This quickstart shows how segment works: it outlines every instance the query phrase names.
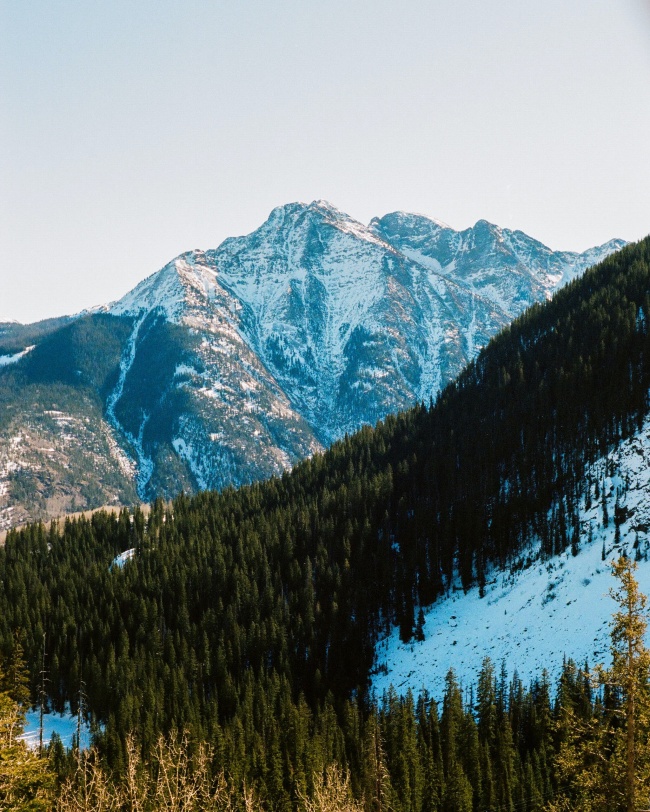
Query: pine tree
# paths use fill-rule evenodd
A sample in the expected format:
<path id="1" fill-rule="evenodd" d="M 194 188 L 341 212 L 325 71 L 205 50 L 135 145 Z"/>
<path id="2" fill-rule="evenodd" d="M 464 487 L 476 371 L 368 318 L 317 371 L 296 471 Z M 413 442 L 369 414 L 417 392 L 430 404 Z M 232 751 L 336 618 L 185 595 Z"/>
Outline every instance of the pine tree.
<path id="1" fill-rule="evenodd" d="M 621 584 L 609 592 L 621 609 L 614 614 L 611 634 L 613 663 L 605 678 L 622 691 L 625 738 L 625 792 L 627 812 L 636 812 L 637 796 L 643 793 L 643 805 L 647 806 L 649 800 L 650 774 L 638 776 L 640 747 L 648 748 L 646 735 L 641 746 L 642 728 L 649 724 L 650 704 L 648 680 L 650 668 L 650 651 L 645 647 L 644 639 L 647 623 L 647 597 L 640 592 L 634 574 L 637 564 L 626 557 L 621 557 L 613 566 L 613 573 Z"/>
<path id="2" fill-rule="evenodd" d="M 20 736 L 23 732 L 24 720 L 24 712 L 22 708 L 7 691 L 0 691 L 0 810 L 12 810 L 16 812 L 44 812 L 52 808 L 53 775 L 49 772 L 47 761 L 28 748 Z M 6 684 L 5 673 L 0 666 L 0 683 Z M 14 664 L 20 672 L 21 665 L 16 659 Z"/>
<path id="3" fill-rule="evenodd" d="M 29 673 L 24 658 L 24 653 L 19 632 L 17 630 L 14 634 L 12 651 L 6 666 L 6 673 L 4 679 L 4 683 L 0 685 L 9 695 L 13 701 L 25 708 L 29 705 L 31 697 L 29 686 Z"/>
<path id="4" fill-rule="evenodd" d="M 619 583 L 610 593 L 620 608 L 613 615 L 611 638 L 612 666 L 608 669 L 597 667 L 596 673 L 603 692 L 603 701 L 598 697 L 589 712 L 568 696 L 572 692 L 566 688 L 564 697 L 560 697 L 559 726 L 560 744 L 556 760 L 556 772 L 560 790 L 556 799 L 548 807 L 549 811 L 571 810 L 575 812 L 635 812 L 640 808 L 647 808 L 650 801 L 650 690 L 649 686 L 650 654 L 643 641 L 647 624 L 646 597 L 641 593 L 634 575 L 636 563 L 622 556 L 611 568 Z"/>
<path id="5" fill-rule="evenodd" d="M 390 777 L 386 761 L 386 754 L 381 731 L 376 714 L 373 713 L 369 718 L 365 733 L 363 745 L 363 757 L 364 773 L 362 782 L 367 808 L 372 812 L 388 812 L 392 806 L 391 801 L 393 794 Z"/>

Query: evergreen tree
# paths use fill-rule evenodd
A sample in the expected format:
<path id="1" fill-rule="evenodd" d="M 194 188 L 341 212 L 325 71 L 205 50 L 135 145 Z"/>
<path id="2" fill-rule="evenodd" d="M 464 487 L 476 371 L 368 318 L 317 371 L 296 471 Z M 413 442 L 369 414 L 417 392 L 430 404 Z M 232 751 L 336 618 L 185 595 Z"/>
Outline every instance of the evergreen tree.
<path id="1" fill-rule="evenodd" d="M 15 812 L 45 812 L 52 808 L 54 779 L 48 768 L 47 760 L 41 757 L 27 747 L 20 737 L 23 731 L 24 721 L 24 711 L 7 690 L 0 691 L 0 810 L 11 810 Z M 6 685 L 7 679 L 0 665 L 0 682 Z M 14 667 L 20 672 L 22 666 L 15 657 L 12 661 Z"/>
<path id="2" fill-rule="evenodd" d="M 610 593 L 619 607 L 613 617 L 611 636 L 612 666 L 608 669 L 600 667 L 595 670 L 603 692 L 603 701 L 598 697 L 592 706 L 589 697 L 581 707 L 569 698 L 570 690 L 560 697 L 559 730 L 561 740 L 556 761 L 560 793 L 549 805 L 548 810 L 572 810 L 590 812 L 636 812 L 650 803 L 650 688 L 649 684 L 650 654 L 643 641 L 647 624 L 646 597 L 640 592 L 634 574 L 636 563 L 623 556 L 613 566 L 613 573 L 619 583 Z"/>
<path id="3" fill-rule="evenodd" d="M 6 691 L 14 702 L 26 709 L 30 702 L 29 672 L 24 659 L 24 653 L 20 638 L 20 633 L 16 631 L 13 638 L 13 644 L 10 656 L 7 663 L 4 679 L 0 687 Z"/>
<path id="4" fill-rule="evenodd" d="M 644 640 L 647 624 L 647 598 L 640 591 L 634 575 L 637 564 L 626 557 L 621 557 L 613 566 L 613 572 L 620 584 L 609 592 L 620 608 L 614 615 L 611 635 L 613 660 L 611 669 L 603 674 L 604 679 L 621 691 L 624 722 L 625 748 L 625 800 L 627 812 L 635 812 L 638 799 L 646 807 L 650 800 L 650 776 L 648 760 L 648 726 L 650 722 L 650 698 L 648 681 L 650 666 L 650 651 L 646 648 Z"/>

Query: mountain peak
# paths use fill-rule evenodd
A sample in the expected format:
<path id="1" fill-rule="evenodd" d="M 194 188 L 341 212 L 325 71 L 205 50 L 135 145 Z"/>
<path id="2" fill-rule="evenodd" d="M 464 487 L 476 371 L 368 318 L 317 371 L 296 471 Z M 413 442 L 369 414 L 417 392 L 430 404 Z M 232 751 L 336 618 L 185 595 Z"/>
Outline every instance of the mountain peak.
<path id="1" fill-rule="evenodd" d="M 442 221 L 421 214 L 398 211 L 388 213 L 379 218 L 375 217 L 370 222 L 368 227 L 374 233 L 392 243 L 399 241 L 405 237 L 425 237 L 430 238 L 442 231 L 454 232 L 452 228 Z"/>
<path id="2" fill-rule="evenodd" d="M 504 237 L 511 233 L 508 229 L 505 229 L 485 219 L 479 219 L 473 226 L 468 228 L 461 232 L 463 236 L 468 237 L 473 240 L 477 240 L 482 244 L 484 243 L 491 244 L 495 241 L 501 243 L 504 241 Z M 525 236 L 526 241 L 530 241 L 531 238 Z M 542 244 L 535 240 L 534 242 L 540 245 Z"/>
<path id="3" fill-rule="evenodd" d="M 122 298 L 108 307 L 108 312 L 115 316 L 126 315 L 135 316 L 158 309 L 163 312 L 169 321 L 178 321 L 183 317 L 190 298 L 196 298 L 190 294 L 190 290 L 204 299 L 215 285 L 216 271 L 207 263 L 205 252 L 200 249 L 184 252 L 157 272 L 149 276 Z"/>
<path id="4" fill-rule="evenodd" d="M 336 218 L 351 219 L 349 215 L 343 212 L 324 199 L 319 199 L 308 203 L 301 201 L 296 201 L 280 205 L 274 208 L 269 216 L 268 221 L 284 220 L 287 217 L 296 217 L 303 216 L 307 214 L 318 214 Z"/>
<path id="5" fill-rule="evenodd" d="M 324 199 L 318 199 L 313 201 L 309 204 L 308 208 L 313 209 L 330 212 L 339 215 L 341 215 L 347 218 L 349 216 Z"/>
<path id="6" fill-rule="evenodd" d="M 324 232 L 319 229 L 335 228 L 339 233 L 373 243 L 384 243 L 373 230 L 322 198 L 309 203 L 293 202 L 274 208 L 266 222 L 259 228 L 247 236 L 228 239 L 212 254 L 216 254 L 225 248 L 236 251 L 249 240 L 262 241 L 275 238 L 271 236 L 281 230 L 289 242 L 309 240 L 308 234 L 320 233 L 324 237 Z"/>
<path id="7" fill-rule="evenodd" d="M 365 424 L 435 396 L 500 329 L 532 303 L 541 301 L 619 245 L 581 255 L 554 252 L 523 234 L 482 222 L 461 233 L 425 216 L 398 211 L 364 225 L 324 200 L 289 203 L 273 210 L 265 223 L 249 235 L 227 239 L 216 249 L 183 252 L 119 300 L 88 316 L 78 341 L 92 343 L 83 330 L 96 331 L 100 357 L 108 358 L 101 382 L 94 367 L 82 367 L 83 377 L 112 387 L 93 425 L 107 437 L 103 455 L 133 491 L 134 481 L 143 497 L 242 482 L 282 471 L 306 455 Z M 63 369 L 66 381 L 81 382 L 75 330 L 57 335 L 55 343 L 40 348 L 41 331 L 14 331 L 13 344 L 5 340 L 1 354 L 11 357 L 34 343 L 39 346 L 26 358 L 17 359 L 8 369 Z M 55 448 L 57 398 L 52 393 L 31 417 L 43 428 L 39 447 Z M 0 466 L 0 495 L 8 493 L 10 468 Z M 0 433 L 0 447 L 10 448 L 15 433 Z M 82 434 L 70 453 L 91 445 Z M 10 511 L 9 497 L 0 500 L 0 526 L 4 504 Z M 19 448 L 10 463 L 22 465 Z M 72 347 L 66 361 L 60 346 Z M 49 332 L 72 322 L 66 319 Z"/>

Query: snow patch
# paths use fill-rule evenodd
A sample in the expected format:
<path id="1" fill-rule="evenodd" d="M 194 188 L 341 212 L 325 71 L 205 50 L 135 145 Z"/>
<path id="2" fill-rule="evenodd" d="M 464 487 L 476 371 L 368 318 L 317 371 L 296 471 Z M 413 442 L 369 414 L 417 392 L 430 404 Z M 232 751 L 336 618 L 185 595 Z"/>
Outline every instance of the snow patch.
<path id="1" fill-rule="evenodd" d="M 115 413 L 115 408 L 122 396 L 126 377 L 134 362 L 137 346 L 139 331 L 148 314 L 146 311 L 141 311 L 139 317 L 136 321 L 120 362 L 120 371 L 117 383 L 106 404 L 106 413 L 112 425 L 125 436 L 135 451 L 138 463 L 138 473 L 136 479 L 138 494 L 143 500 L 145 496 L 144 491 L 153 473 L 153 462 L 146 454 L 143 447 L 143 433 L 150 415 L 143 415 L 138 435 L 134 437 L 126 428 L 121 425 Z"/>
<path id="2" fill-rule="evenodd" d="M 32 345 L 20 352 L 12 355 L 4 355 L 0 356 L 0 367 L 7 366 L 18 362 L 22 358 L 34 349 L 36 345 Z"/>
<path id="3" fill-rule="evenodd" d="M 127 561 L 131 560 L 135 556 L 136 548 L 131 548 L 121 553 L 113 559 L 110 567 L 111 569 L 116 568 L 122 569 L 125 565 Z"/>
<path id="4" fill-rule="evenodd" d="M 204 467 L 201 453 L 196 451 L 192 444 L 180 437 L 172 439 L 172 446 L 181 459 L 187 463 L 200 489 L 205 490 L 208 486 L 208 481 Z"/>
<path id="5" fill-rule="evenodd" d="M 68 712 L 64 714 L 46 713 L 43 717 L 43 744 L 48 746 L 54 733 L 58 734 L 65 748 L 71 748 L 73 741 L 73 737 L 77 736 L 79 719 L 77 715 Z M 27 711 L 24 732 L 20 738 L 26 743 L 29 748 L 34 750 L 39 747 L 40 735 L 40 710 Z M 80 729 L 80 749 L 88 749 L 91 743 L 90 726 L 82 719 Z"/>

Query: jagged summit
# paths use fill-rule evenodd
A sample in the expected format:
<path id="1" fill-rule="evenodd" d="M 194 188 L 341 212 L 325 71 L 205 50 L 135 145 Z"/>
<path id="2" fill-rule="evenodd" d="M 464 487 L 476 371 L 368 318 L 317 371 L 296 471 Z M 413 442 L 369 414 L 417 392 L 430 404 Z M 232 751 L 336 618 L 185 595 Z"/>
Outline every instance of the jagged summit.
<path id="1" fill-rule="evenodd" d="M 393 212 L 364 225 L 322 199 L 309 203 L 293 202 L 275 208 L 260 227 L 248 235 L 226 239 L 217 249 L 183 253 L 108 309 L 111 314 L 136 318 L 131 341 L 137 347 L 152 317 L 190 329 L 200 340 L 191 361 L 179 365 L 194 372 L 177 384 L 211 409 L 226 409 L 231 421 L 242 407 L 250 412 L 272 408 L 294 422 L 304 420 L 312 436 L 301 425 L 298 445 L 287 437 L 280 444 L 277 459 L 281 466 L 289 465 L 303 450 L 320 448 L 365 423 L 373 424 L 387 414 L 431 398 L 472 359 L 489 338 L 527 306 L 544 298 L 608 251 L 593 250 L 588 256 L 555 253 L 536 240 L 480 220 L 475 226 L 460 232 L 422 215 Z M 172 447 L 185 459 L 200 487 L 214 486 L 216 473 L 205 461 L 206 436 L 195 427 L 202 439 L 171 438 Z M 144 424 L 135 422 L 126 430 L 134 447 Z M 121 390 L 113 411 L 117 426 L 123 394 Z M 259 444 L 269 440 L 267 431 L 258 430 Z M 141 453 L 140 469 L 153 470 Z M 252 457 L 259 459 L 260 451 L 251 448 Z"/>
<path id="2" fill-rule="evenodd" d="M 276 231 L 281 230 L 289 245 L 293 240 L 307 239 L 317 232 L 331 228 L 341 233 L 373 243 L 379 242 L 377 236 L 371 228 L 358 221 L 325 200 L 317 200 L 308 204 L 300 202 L 289 203 L 274 209 L 265 223 L 249 235 L 227 239 L 214 253 L 227 249 L 236 250 L 243 244 L 249 244 L 269 239 Z"/>
<path id="3" fill-rule="evenodd" d="M 197 299 L 208 299 L 215 288 L 215 271 L 206 263 L 204 251 L 195 250 L 181 254 L 156 273 L 148 277 L 122 298 L 108 307 L 108 312 L 114 315 L 136 315 L 145 311 L 150 312 L 159 307 L 171 321 L 180 321 L 186 314 L 188 308 L 195 304 Z"/>
<path id="4" fill-rule="evenodd" d="M 385 214 L 381 217 L 376 217 L 372 218 L 368 227 L 376 233 L 389 235 L 394 232 L 398 234 L 408 232 L 417 233 L 421 231 L 434 231 L 438 229 L 454 231 L 446 222 L 422 214 L 406 212 L 399 210 Z"/>
<path id="5" fill-rule="evenodd" d="M 528 304 L 545 297 L 603 257 L 626 244 L 621 240 L 613 240 L 583 252 L 556 252 L 520 231 L 510 231 L 481 218 L 474 226 L 460 231 L 425 215 L 396 211 L 374 219 L 366 226 L 323 199 L 309 203 L 295 202 L 276 207 L 260 227 L 246 236 L 226 239 L 216 250 L 185 252 L 106 309 L 117 316 L 161 308 L 170 320 L 183 321 L 188 309 L 217 298 L 222 285 L 255 309 L 256 302 L 274 295 L 268 291 L 282 279 L 302 283 L 307 278 L 356 280 L 363 288 L 372 259 L 381 255 L 379 278 L 399 265 L 414 265 L 467 288 L 471 294 L 484 298 L 510 318 Z M 371 303 L 386 285 L 374 277 L 368 293 Z"/>

